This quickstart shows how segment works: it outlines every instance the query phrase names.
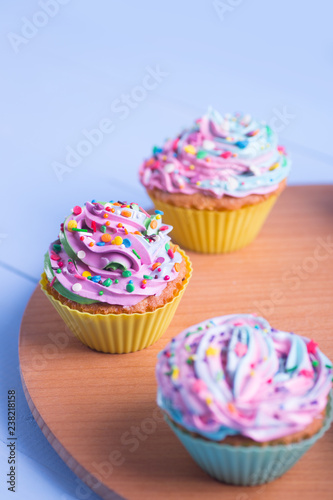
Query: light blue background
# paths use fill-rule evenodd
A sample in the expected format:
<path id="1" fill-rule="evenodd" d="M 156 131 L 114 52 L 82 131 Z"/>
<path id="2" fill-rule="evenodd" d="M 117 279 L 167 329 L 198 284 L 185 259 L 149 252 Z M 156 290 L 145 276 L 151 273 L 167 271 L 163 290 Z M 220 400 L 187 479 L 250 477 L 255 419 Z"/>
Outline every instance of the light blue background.
<path id="1" fill-rule="evenodd" d="M 332 1 L 310 1 L 224 0 L 229 9 L 219 16 L 211 1 L 149 1 L 65 0 L 54 17 L 38 18 L 39 2 L 30 0 L 17 0 L 0 5 L 1 105 L 0 134 L 2 216 L 0 220 L 1 323 L 1 406 L 0 425 L 2 442 L 6 439 L 6 415 L 4 402 L 8 388 L 16 388 L 18 395 L 18 488 L 17 499 L 73 499 L 79 483 L 49 445 L 34 421 L 25 401 L 19 377 L 17 347 L 20 318 L 41 272 L 43 254 L 49 242 L 57 236 L 59 224 L 72 206 L 90 199 L 130 199 L 148 207 L 150 201 L 137 181 L 137 167 L 153 146 L 189 124 L 211 104 L 222 112 L 238 110 L 249 112 L 269 122 L 285 109 L 289 116 L 287 123 L 278 122 L 281 140 L 292 156 L 293 168 L 290 183 L 332 183 L 333 62 Z M 52 166 L 56 161 L 64 163 L 67 147 L 77 148 L 80 141 L 84 139 L 83 130 L 95 129 L 103 118 L 112 119 L 114 127 L 80 164 L 59 181 Z M 122 121 L 115 101 L 141 85 L 148 68 L 157 67 L 167 74 Z M 14 51 L 13 33 L 20 36 L 27 20 L 46 24 L 36 29 L 25 44 L 20 40 Z M 7 498 L 4 476 L 7 471 L 5 446 L 0 447 L 0 497 Z"/>

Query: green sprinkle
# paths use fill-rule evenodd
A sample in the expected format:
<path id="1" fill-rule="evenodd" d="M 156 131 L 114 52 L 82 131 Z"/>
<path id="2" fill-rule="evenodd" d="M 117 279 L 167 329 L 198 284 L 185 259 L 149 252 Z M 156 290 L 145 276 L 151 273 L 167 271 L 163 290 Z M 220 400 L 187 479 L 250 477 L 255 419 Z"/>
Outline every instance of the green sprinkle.
<path id="1" fill-rule="evenodd" d="M 133 248 L 132 251 L 137 258 L 140 259 L 142 258 L 140 256 Z"/>
<path id="2" fill-rule="evenodd" d="M 327 364 L 324 366 L 329 369 L 332 369 L 332 366 Z"/>
<path id="3" fill-rule="evenodd" d="M 115 284 L 118 284 L 119 282 L 119 280 L 117 278 L 115 281 Z"/>
<path id="4" fill-rule="evenodd" d="M 221 371 L 217 373 L 216 376 L 216 380 L 218 381 L 223 379 L 224 377 L 224 375 L 222 371 Z"/>
<path id="5" fill-rule="evenodd" d="M 202 150 L 199 150 L 197 153 L 196 157 L 199 159 L 205 158 L 208 154 L 208 153 Z"/>
<path id="6" fill-rule="evenodd" d="M 59 274 L 62 272 L 60 268 L 59 268 L 55 271 Z"/>
<path id="7" fill-rule="evenodd" d="M 287 164 L 287 160 L 285 156 L 283 156 L 282 161 L 282 167 L 285 167 Z"/>
<path id="8" fill-rule="evenodd" d="M 186 363 L 190 365 L 194 363 L 194 362 L 192 358 L 188 358 L 186 361 Z"/>
<path id="9" fill-rule="evenodd" d="M 319 365 L 319 361 L 317 360 L 313 360 L 312 363 L 313 366 L 316 367 Z"/>
<path id="10" fill-rule="evenodd" d="M 88 229 L 73 228 L 71 230 L 75 232 L 88 232 Z"/>
<path id="11" fill-rule="evenodd" d="M 147 275 L 143 275 L 144 280 L 145 279 L 150 279 L 148 280 L 155 279 L 151 276 Z"/>
<path id="12" fill-rule="evenodd" d="M 199 328 L 198 326 L 198 331 L 202 331 L 203 329 L 204 328 L 200 326 Z"/>
<path id="13" fill-rule="evenodd" d="M 288 368 L 284 371 L 288 372 L 291 372 L 297 369 L 297 365 L 291 368 Z"/>
<path id="14" fill-rule="evenodd" d="M 87 278 L 88 280 L 92 280 L 90 279 L 93 277 L 89 276 Z"/>
<path id="15" fill-rule="evenodd" d="M 185 349 L 189 352 L 191 351 L 191 349 L 190 345 L 185 345 Z"/>
<path id="16" fill-rule="evenodd" d="M 56 253 L 59 253 L 61 250 L 61 245 L 59 244 L 55 244 L 54 243 L 53 248 Z"/>
<path id="17" fill-rule="evenodd" d="M 130 283 L 126 285 L 126 290 L 130 293 L 131 293 L 135 290 L 135 286 L 132 284 Z"/>
<path id="18" fill-rule="evenodd" d="M 267 135 L 269 138 L 272 134 L 272 129 L 267 125 L 266 124 L 266 129 Z"/>
<path id="19" fill-rule="evenodd" d="M 164 374 L 168 376 L 171 376 L 173 372 L 172 370 L 164 373 Z"/>
<path id="20" fill-rule="evenodd" d="M 104 292 L 102 291 L 100 291 L 98 292 L 100 296 L 104 294 Z"/>
<path id="21" fill-rule="evenodd" d="M 130 277 L 132 275 L 131 271 L 127 270 L 125 270 L 122 272 L 122 276 L 125 277 Z"/>
<path id="22" fill-rule="evenodd" d="M 100 231 L 103 233 L 107 232 L 106 231 L 106 227 L 107 226 L 103 225 L 100 227 Z"/>
<path id="23" fill-rule="evenodd" d="M 112 280 L 109 278 L 107 278 L 102 284 L 107 287 L 108 287 L 112 284 Z"/>
<path id="24" fill-rule="evenodd" d="M 166 251 L 168 251 L 170 249 L 170 245 L 168 242 L 165 246 Z"/>

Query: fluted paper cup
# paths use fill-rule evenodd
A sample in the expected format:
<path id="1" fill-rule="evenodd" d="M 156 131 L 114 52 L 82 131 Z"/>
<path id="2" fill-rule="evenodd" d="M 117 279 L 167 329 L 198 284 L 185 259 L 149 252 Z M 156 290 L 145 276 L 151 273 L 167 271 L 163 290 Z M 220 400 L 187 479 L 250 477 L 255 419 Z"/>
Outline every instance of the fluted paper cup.
<path id="1" fill-rule="evenodd" d="M 269 198 L 262 202 L 235 210 L 223 210 L 219 211 L 209 210 L 203 210 L 188 208 L 178 207 L 150 196 L 156 208 L 164 212 L 163 219 L 166 223 L 173 226 L 172 235 L 172 239 L 177 242 L 180 246 L 196 252 L 205 253 L 229 253 L 240 249 L 250 244 L 257 236 L 279 195 L 271 195 Z"/>
<path id="2" fill-rule="evenodd" d="M 43 291 L 59 314 L 77 338 L 84 344 L 92 349 L 106 353 L 128 353 L 141 350 L 155 343 L 164 333 L 168 327 L 174 315 L 192 274 L 192 267 L 190 261 L 184 252 L 178 250 L 186 262 L 186 275 L 181 288 L 174 297 L 161 307 L 151 312 L 128 314 L 124 313 L 120 314 L 92 314 L 71 309 L 49 294 L 46 288 L 47 280 L 43 274 L 40 284 Z"/>
<path id="3" fill-rule="evenodd" d="M 249 486 L 263 484 L 277 479 L 290 469 L 329 428 L 333 418 L 331 398 L 327 408 L 327 415 L 323 426 L 318 433 L 309 438 L 296 443 L 285 445 L 249 446 L 234 446 L 226 444 L 213 442 L 196 437 L 182 430 L 166 417 L 166 421 L 197 464 L 208 474 L 219 481 L 234 485 Z"/>

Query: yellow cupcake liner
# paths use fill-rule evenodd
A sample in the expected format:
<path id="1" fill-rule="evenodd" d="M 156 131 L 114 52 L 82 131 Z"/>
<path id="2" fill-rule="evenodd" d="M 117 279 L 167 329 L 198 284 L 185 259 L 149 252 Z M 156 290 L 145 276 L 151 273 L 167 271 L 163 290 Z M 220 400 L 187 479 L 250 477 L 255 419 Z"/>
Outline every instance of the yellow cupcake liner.
<path id="1" fill-rule="evenodd" d="M 219 211 L 194 209 L 179 207 L 164 202 L 153 197 L 151 198 L 156 208 L 164 212 L 163 219 L 164 222 L 173 226 L 172 239 L 183 247 L 196 252 L 207 253 L 229 253 L 240 249 L 246 246 L 252 242 L 259 232 L 279 195 L 272 195 L 266 200 L 254 205 L 244 207 L 240 209 Z"/>
<path id="2" fill-rule="evenodd" d="M 141 350 L 153 344 L 162 337 L 169 325 L 175 313 L 190 279 L 192 274 L 192 266 L 190 261 L 184 252 L 178 250 L 185 260 L 187 272 L 180 291 L 164 305 L 151 312 L 128 314 L 124 313 L 120 314 L 92 314 L 75 310 L 70 308 L 59 301 L 49 294 L 46 288 L 47 280 L 46 275 L 43 273 L 40 284 L 43 291 L 66 324 L 78 339 L 84 344 L 92 349 L 106 353 L 118 354 L 134 352 Z"/>

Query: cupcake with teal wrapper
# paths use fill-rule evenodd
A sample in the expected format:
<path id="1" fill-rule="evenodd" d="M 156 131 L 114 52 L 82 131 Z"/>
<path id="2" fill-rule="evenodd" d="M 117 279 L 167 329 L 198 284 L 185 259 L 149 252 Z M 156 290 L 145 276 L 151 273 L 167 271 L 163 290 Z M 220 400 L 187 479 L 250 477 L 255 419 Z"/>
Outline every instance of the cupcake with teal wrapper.
<path id="1" fill-rule="evenodd" d="M 265 319 L 252 315 L 241 314 L 217 317 L 188 328 L 171 341 L 159 355 L 156 371 L 158 386 L 158 405 L 163 410 L 167 422 L 192 457 L 203 470 L 219 481 L 237 485 L 256 485 L 271 481 L 279 477 L 292 467 L 302 456 L 328 429 L 332 421 L 332 363 L 321 351 L 315 341 L 302 336 L 272 328 Z"/>
<path id="2" fill-rule="evenodd" d="M 173 244 L 168 233 L 173 229 L 162 221 L 163 212 L 157 210 L 151 215 L 136 204 L 123 201 L 97 202 L 93 200 L 81 206 L 75 206 L 60 228 L 59 238 L 51 243 L 44 259 L 44 271 L 41 281 L 41 286 L 47 297 L 71 330 L 84 344 L 95 350 L 111 353 L 124 353 L 133 352 L 147 347 L 157 341 L 167 328 L 175 312 L 192 273 L 191 263 L 186 255 L 178 246 Z"/>
<path id="3" fill-rule="evenodd" d="M 160 147 L 154 147 L 152 156 L 140 166 L 140 178 L 155 206 L 165 212 L 165 221 L 173 226 L 173 238 L 183 247 L 202 253 L 223 253 L 235 251 L 251 243 L 258 234 L 270 211 L 286 185 L 286 180 L 290 170 L 290 163 L 285 148 L 279 145 L 276 134 L 270 126 L 247 115 L 238 113 L 221 116 L 216 110 L 209 109 L 208 113 L 194 123 L 192 127 L 186 129 L 173 139 L 169 139 Z"/>

